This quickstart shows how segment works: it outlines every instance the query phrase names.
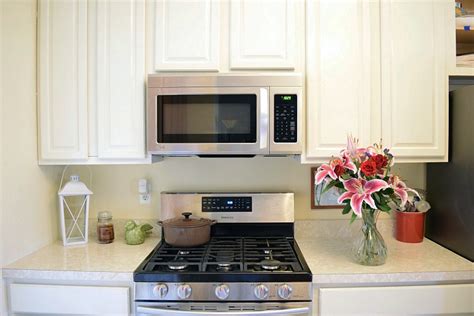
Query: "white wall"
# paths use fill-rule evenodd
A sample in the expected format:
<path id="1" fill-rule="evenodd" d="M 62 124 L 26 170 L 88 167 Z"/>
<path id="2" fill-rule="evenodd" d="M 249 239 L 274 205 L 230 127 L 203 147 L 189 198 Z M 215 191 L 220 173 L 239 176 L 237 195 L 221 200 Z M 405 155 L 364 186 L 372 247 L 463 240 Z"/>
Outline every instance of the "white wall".
<path id="1" fill-rule="evenodd" d="M 91 217 L 95 218 L 97 211 L 110 210 L 115 218 L 159 218 L 159 192 L 164 191 L 287 191 L 295 192 L 296 219 L 319 219 L 350 218 L 342 215 L 340 210 L 310 210 L 310 166 L 301 164 L 289 158 L 256 158 L 250 159 L 238 158 L 223 158 L 219 159 L 205 158 L 169 158 L 153 165 L 137 166 L 97 166 L 91 167 L 93 178 L 91 189 L 94 193 L 91 200 Z M 401 164 L 396 166 L 394 170 L 407 180 L 410 186 L 421 188 L 425 188 L 425 164 Z M 152 205 L 140 205 L 138 201 L 138 179 L 143 177 L 150 179 L 152 186 Z M 73 167 L 71 172 L 79 172 L 83 180 L 87 183 L 88 171 L 85 167 Z"/>
<path id="2" fill-rule="evenodd" d="M 2 258 L 1 262 L 3 266 L 57 239 L 58 234 L 56 209 L 57 189 L 60 167 L 38 167 L 37 162 L 37 133 L 35 88 L 36 82 L 36 0 L 4 0 L 0 3 L 2 8 L 1 23 L 1 50 L 2 102 L 1 119 L 2 123 L 1 154 L 1 185 L 2 235 L 1 244 Z"/>

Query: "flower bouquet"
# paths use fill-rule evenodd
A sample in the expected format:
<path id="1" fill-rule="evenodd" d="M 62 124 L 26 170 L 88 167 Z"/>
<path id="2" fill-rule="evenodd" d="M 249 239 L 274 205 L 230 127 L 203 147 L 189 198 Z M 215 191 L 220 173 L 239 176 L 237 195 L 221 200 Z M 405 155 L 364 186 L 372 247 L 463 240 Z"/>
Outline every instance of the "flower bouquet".
<path id="1" fill-rule="evenodd" d="M 349 135 L 346 149 L 342 150 L 339 157 L 333 157 L 328 164 L 324 164 L 319 167 L 315 175 L 315 184 L 325 183 L 324 192 L 335 186 L 342 192 L 337 202 L 344 205 L 343 214 L 351 213 L 351 223 L 358 217 L 363 219 L 362 232 L 361 238 L 356 241 L 353 248 L 353 254 L 356 261 L 364 265 L 380 265 L 385 263 L 387 252 L 385 243 L 376 226 L 376 222 L 380 212 L 390 212 L 393 205 L 403 208 L 408 200 L 408 192 L 412 192 L 418 195 L 416 191 L 407 187 L 405 183 L 397 176 L 390 173 L 394 158 L 387 148 L 383 148 L 381 144 L 367 147 L 358 147 L 358 140 Z"/>

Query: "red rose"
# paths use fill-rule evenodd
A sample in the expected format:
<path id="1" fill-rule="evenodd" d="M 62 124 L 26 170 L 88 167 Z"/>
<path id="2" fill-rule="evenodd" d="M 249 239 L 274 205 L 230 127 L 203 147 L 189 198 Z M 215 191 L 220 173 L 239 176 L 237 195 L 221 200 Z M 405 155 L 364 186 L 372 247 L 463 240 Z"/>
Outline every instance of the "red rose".
<path id="1" fill-rule="evenodd" d="M 372 159 L 368 159 L 362 163 L 360 167 L 362 172 L 367 176 L 372 176 L 376 174 L 377 172 L 377 167 L 376 163 Z"/>
<path id="2" fill-rule="evenodd" d="M 334 171 L 337 176 L 338 177 L 342 175 L 345 171 L 345 169 L 341 164 L 340 166 L 339 164 L 335 166 Z"/>
<path id="3" fill-rule="evenodd" d="M 372 156 L 370 159 L 374 161 L 376 164 L 376 168 L 380 170 L 381 169 L 387 166 L 388 162 L 388 161 L 387 157 L 381 154 L 379 154 Z"/>
<path id="4" fill-rule="evenodd" d="M 382 174 L 384 173 L 383 168 L 387 166 L 388 162 L 388 158 L 384 155 L 380 154 L 378 154 L 371 157 L 370 160 L 374 161 L 376 165 L 377 171 L 378 174 Z"/>

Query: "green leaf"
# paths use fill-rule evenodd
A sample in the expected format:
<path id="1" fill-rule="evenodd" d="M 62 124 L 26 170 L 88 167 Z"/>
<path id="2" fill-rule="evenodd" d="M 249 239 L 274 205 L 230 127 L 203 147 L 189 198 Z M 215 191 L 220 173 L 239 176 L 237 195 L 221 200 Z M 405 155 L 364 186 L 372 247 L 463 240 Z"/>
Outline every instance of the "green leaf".
<path id="1" fill-rule="evenodd" d="M 333 180 L 328 183 L 326 185 L 323 190 L 322 190 L 320 194 L 322 195 L 322 194 L 326 192 L 334 186 L 337 182 L 336 180 Z"/>
<path id="2" fill-rule="evenodd" d="M 351 225 L 355 220 L 357 217 L 357 215 L 353 212 L 352 211 L 352 216 L 350 222 Z"/>
<path id="3" fill-rule="evenodd" d="M 349 202 L 348 205 L 347 203 L 343 209 L 342 214 L 347 214 L 351 211 L 351 207 Z"/>
<path id="4" fill-rule="evenodd" d="M 373 196 L 375 198 L 375 202 L 378 203 L 380 203 L 381 202 L 380 197 L 378 194 L 374 193 Z"/>
<path id="5" fill-rule="evenodd" d="M 390 212 L 391 210 L 391 208 L 386 204 L 380 204 L 382 205 L 378 205 L 378 208 L 382 211 L 386 212 Z"/>

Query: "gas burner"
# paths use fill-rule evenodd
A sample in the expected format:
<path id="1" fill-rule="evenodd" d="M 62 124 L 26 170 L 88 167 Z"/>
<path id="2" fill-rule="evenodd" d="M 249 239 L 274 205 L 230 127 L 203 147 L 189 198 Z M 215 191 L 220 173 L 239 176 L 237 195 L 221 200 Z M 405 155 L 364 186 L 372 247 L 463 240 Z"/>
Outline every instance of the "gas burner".
<path id="1" fill-rule="evenodd" d="M 187 269 L 188 265 L 183 261 L 178 261 L 174 262 L 170 262 L 167 266 L 170 270 L 177 271 L 182 271 L 186 269 Z"/>
<path id="2" fill-rule="evenodd" d="M 229 263 L 218 263 L 217 266 L 216 270 L 220 272 L 227 272 L 232 271 L 232 265 Z"/>
<path id="3" fill-rule="evenodd" d="M 269 259 L 265 259 L 260 262 L 260 266 L 265 270 L 272 271 L 279 270 L 281 267 L 281 263 L 279 260 Z"/>
<path id="4" fill-rule="evenodd" d="M 218 263 L 223 262 L 230 262 L 234 260 L 234 253 L 231 251 L 218 251 L 216 255 L 216 260 Z"/>
<path id="5" fill-rule="evenodd" d="M 182 257 L 179 256 L 185 256 L 190 254 L 190 251 L 184 250 L 178 250 L 177 254 L 176 255 L 173 260 L 168 264 L 168 268 L 173 271 L 182 271 L 187 269 L 188 267 L 187 260 Z"/>

